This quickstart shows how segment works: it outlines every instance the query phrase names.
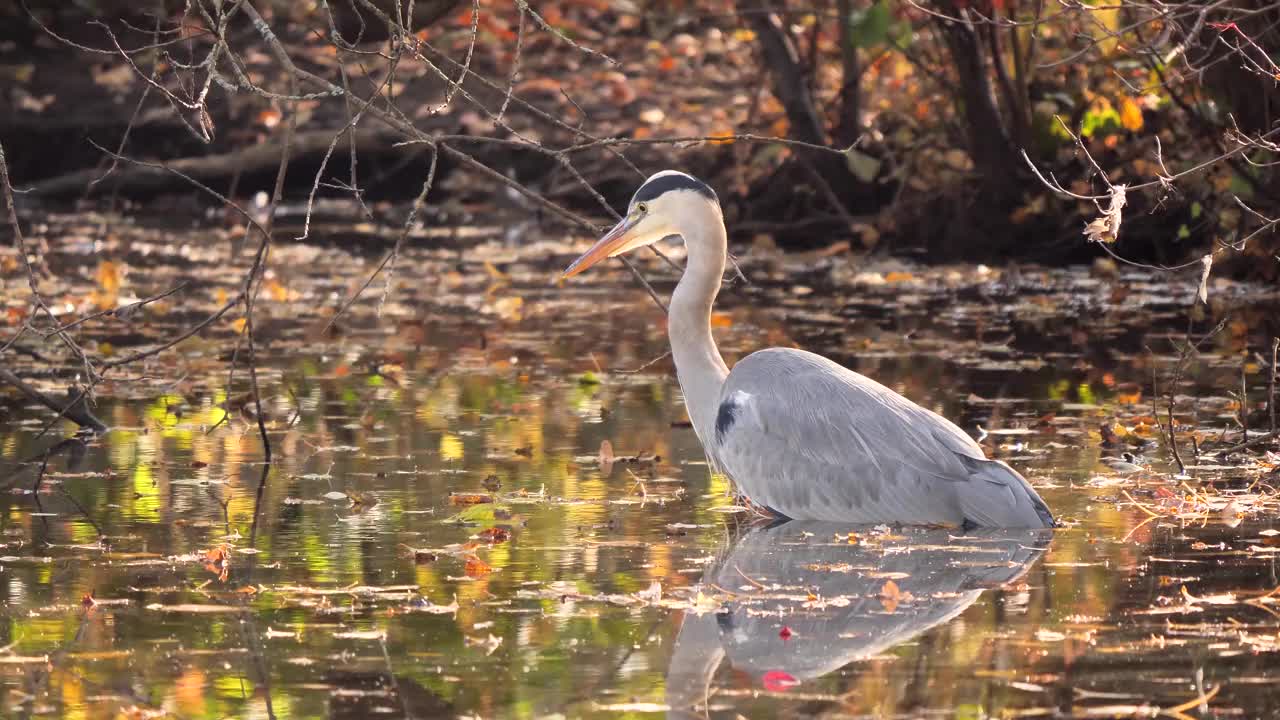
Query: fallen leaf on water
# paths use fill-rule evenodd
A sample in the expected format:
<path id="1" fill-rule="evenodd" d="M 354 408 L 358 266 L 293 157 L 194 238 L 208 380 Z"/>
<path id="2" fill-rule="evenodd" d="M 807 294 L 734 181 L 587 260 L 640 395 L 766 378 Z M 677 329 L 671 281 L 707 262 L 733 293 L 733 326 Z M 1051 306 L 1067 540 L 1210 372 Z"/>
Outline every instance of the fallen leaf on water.
<path id="1" fill-rule="evenodd" d="M 655 579 L 646 590 L 640 591 L 636 594 L 640 599 L 655 603 L 662 599 L 662 588 L 660 583 Z"/>
<path id="2" fill-rule="evenodd" d="M 1213 595 L 1201 596 L 1195 596 L 1190 593 L 1184 585 L 1180 589 L 1182 595 L 1188 604 L 1233 605 L 1238 603 L 1236 596 L 1231 593 L 1222 593 Z"/>
<path id="3" fill-rule="evenodd" d="M 202 553 L 202 561 L 206 570 L 218 576 L 218 579 L 223 582 L 227 580 L 229 573 L 230 558 L 228 546 L 224 544 L 207 550 Z"/>
<path id="4" fill-rule="evenodd" d="M 470 577 L 474 578 L 486 575 L 492 572 L 492 567 L 477 556 L 473 555 L 468 555 L 466 560 L 465 569 L 465 574 Z"/>
<path id="5" fill-rule="evenodd" d="M 228 613 L 239 613 L 244 609 L 235 605 L 189 604 L 163 605 L 157 603 L 145 606 L 147 610 L 171 613 L 205 614 Z"/>
<path id="6" fill-rule="evenodd" d="M 451 505 L 472 505 L 490 503 L 494 501 L 492 496 L 484 493 L 451 493 L 449 497 L 449 501 Z"/>
<path id="7" fill-rule="evenodd" d="M 902 593 L 898 585 L 892 580 L 887 580 L 882 587 L 878 597 L 887 613 L 891 613 L 895 612 L 901 598 Z"/>
<path id="8" fill-rule="evenodd" d="M 333 638 L 342 639 L 375 640 L 380 640 L 385 639 L 386 633 L 381 630 L 367 630 L 363 631 L 340 631 L 333 634 Z"/>
<path id="9" fill-rule="evenodd" d="M 799 680 L 787 672 L 780 670 L 771 670 L 765 672 L 761 678 L 762 685 L 767 690 L 773 692 L 784 692 L 800 684 Z"/>
<path id="10" fill-rule="evenodd" d="M 607 439 L 602 441 L 600 447 L 597 459 L 603 475 L 607 475 L 611 473 L 615 457 L 611 442 Z"/>

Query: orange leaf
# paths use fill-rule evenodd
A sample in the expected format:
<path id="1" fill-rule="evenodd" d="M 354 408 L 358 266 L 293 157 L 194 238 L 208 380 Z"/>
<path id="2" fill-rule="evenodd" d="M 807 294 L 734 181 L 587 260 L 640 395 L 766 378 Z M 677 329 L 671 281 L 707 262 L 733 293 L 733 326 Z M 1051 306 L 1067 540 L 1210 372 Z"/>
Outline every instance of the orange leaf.
<path id="1" fill-rule="evenodd" d="M 492 496 L 484 493 L 450 493 L 449 500 L 451 505 L 472 505 L 490 503 L 494 501 Z"/>
<path id="2" fill-rule="evenodd" d="M 259 124 L 269 129 L 276 127 L 280 122 L 282 118 L 282 112 L 273 108 L 268 108 L 259 112 L 256 119 Z"/>
<path id="3" fill-rule="evenodd" d="M 218 576 L 219 580 L 223 582 L 227 580 L 229 574 L 230 558 L 227 546 L 223 545 L 209 549 L 203 552 L 203 556 L 204 566 L 206 570 Z"/>
<path id="4" fill-rule="evenodd" d="M 734 132 L 730 129 L 723 129 L 712 132 L 709 136 L 712 145 L 731 144 L 734 142 Z"/>
<path id="5" fill-rule="evenodd" d="M 486 575 L 492 572 L 492 567 L 475 555 L 468 555 L 465 566 L 465 574 L 473 578 Z"/>
<path id="6" fill-rule="evenodd" d="M 884 608 L 889 613 L 893 613 L 897 608 L 901 595 L 901 590 L 893 580 L 887 580 L 881 590 L 879 597 Z"/>
<path id="7" fill-rule="evenodd" d="M 118 293 L 121 285 L 121 272 L 119 266 L 115 263 L 111 261 L 103 261 L 99 263 L 97 270 L 97 276 L 98 284 L 106 294 L 111 295 Z"/>
<path id="8" fill-rule="evenodd" d="M 509 540 L 510 536 L 510 532 L 506 528 L 496 527 L 492 527 L 484 530 L 479 533 L 480 537 L 490 543 L 500 543 Z"/>
<path id="9" fill-rule="evenodd" d="M 1143 115 L 1141 109 L 1135 101 L 1129 97 L 1125 97 L 1120 100 L 1119 113 L 1122 125 L 1128 130 L 1134 132 L 1140 131 L 1143 127 L 1144 123 Z"/>

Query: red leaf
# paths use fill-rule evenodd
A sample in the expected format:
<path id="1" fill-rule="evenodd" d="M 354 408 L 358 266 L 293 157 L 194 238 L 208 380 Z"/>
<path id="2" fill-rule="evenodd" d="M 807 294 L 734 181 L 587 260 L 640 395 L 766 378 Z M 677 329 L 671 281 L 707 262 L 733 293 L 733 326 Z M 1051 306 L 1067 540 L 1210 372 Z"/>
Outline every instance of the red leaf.
<path id="1" fill-rule="evenodd" d="M 800 684 L 799 680 L 785 671 L 779 670 L 771 670 L 764 673 L 761 679 L 763 687 L 768 691 L 777 692 L 784 692 Z"/>

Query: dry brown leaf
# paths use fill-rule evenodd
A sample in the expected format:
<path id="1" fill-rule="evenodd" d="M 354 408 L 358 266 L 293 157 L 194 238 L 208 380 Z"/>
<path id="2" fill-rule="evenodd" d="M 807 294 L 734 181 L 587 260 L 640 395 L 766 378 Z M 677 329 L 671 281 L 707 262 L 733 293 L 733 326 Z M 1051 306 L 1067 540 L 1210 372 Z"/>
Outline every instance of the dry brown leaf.
<path id="1" fill-rule="evenodd" d="M 1213 255 L 1210 253 L 1201 257 L 1202 269 L 1196 297 L 1201 304 L 1207 304 L 1208 284 L 1211 272 L 1213 261 Z"/>
<path id="2" fill-rule="evenodd" d="M 1086 225 L 1083 233 L 1091 242 L 1114 243 L 1118 238 L 1122 222 L 1123 209 L 1127 203 L 1126 192 L 1126 185 L 1122 184 L 1112 186 L 1108 208 L 1098 217 Z"/>

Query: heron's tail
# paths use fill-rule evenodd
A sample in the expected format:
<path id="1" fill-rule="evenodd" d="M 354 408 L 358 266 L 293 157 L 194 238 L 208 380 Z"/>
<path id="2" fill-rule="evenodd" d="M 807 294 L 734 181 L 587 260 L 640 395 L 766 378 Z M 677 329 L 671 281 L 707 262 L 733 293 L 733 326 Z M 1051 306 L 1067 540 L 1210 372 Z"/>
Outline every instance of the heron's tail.
<path id="1" fill-rule="evenodd" d="M 1056 522 L 1047 505 L 1025 478 L 1006 464 L 1000 461 L 980 459 L 959 455 L 970 472 L 969 482 L 960 493 L 960 501 L 966 521 L 981 526 L 1019 528 L 1056 528 Z"/>

